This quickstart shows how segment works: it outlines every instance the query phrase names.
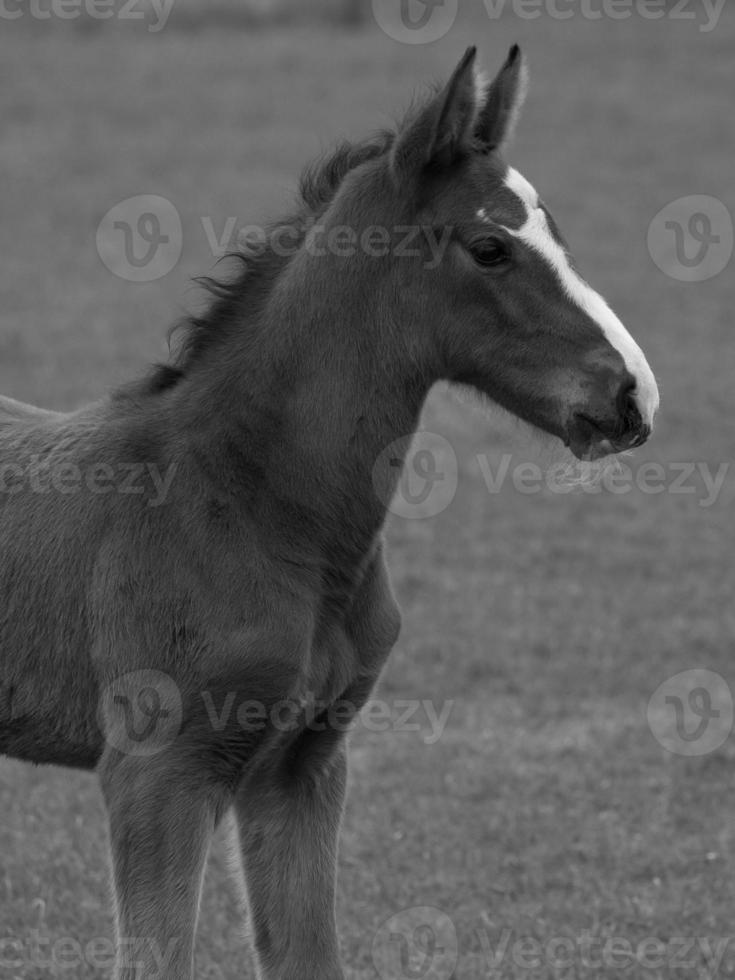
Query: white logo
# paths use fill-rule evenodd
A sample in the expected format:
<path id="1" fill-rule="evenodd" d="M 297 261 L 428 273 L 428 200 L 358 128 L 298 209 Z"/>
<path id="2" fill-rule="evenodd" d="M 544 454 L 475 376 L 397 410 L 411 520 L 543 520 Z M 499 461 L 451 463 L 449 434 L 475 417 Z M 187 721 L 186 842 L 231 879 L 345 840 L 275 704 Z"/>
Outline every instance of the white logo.
<path id="1" fill-rule="evenodd" d="M 98 713 L 98 721 L 108 744 L 123 754 L 135 756 L 153 756 L 166 748 L 178 737 L 183 717 L 182 698 L 178 687 L 170 675 L 154 670 L 147 670 L 128 673 L 116 679 L 102 692 Z"/>
<path id="2" fill-rule="evenodd" d="M 650 698 L 647 711 L 649 727 L 657 740 L 664 748 L 675 754 L 685 756 L 700 756 L 714 751 L 724 743 L 732 731 L 734 714 L 732 693 L 727 683 L 721 675 L 707 669 L 693 669 L 678 673 L 662 683 Z"/>
<path id="3" fill-rule="evenodd" d="M 164 197 L 153 195 L 140 195 L 122 201 L 109 210 L 99 223 L 96 236 L 98 254 L 108 269 L 118 277 L 133 282 L 148 282 L 159 279 L 168 274 L 176 265 L 181 255 L 183 244 L 182 226 L 178 212 L 172 203 Z"/>
<path id="4" fill-rule="evenodd" d="M 432 907 L 417 907 L 395 914 L 381 926 L 373 942 L 372 955 L 375 968 L 382 980 L 450 980 L 454 973 L 458 960 L 458 944 L 455 926 L 449 917 L 440 910 Z"/>
<path id="5" fill-rule="evenodd" d="M 719 275 L 729 263 L 733 253 L 733 220 L 727 208 L 720 200 L 710 196 L 695 195 L 677 199 L 664 207 L 653 219 L 648 229 L 648 250 L 654 262 L 668 276 L 682 282 L 701 282 Z"/>
<path id="6" fill-rule="evenodd" d="M 434 42 L 445 36 L 454 24 L 458 14 L 459 0 L 372 0 L 373 14 L 378 25 L 389 37 L 401 43 L 412 44 L 425 44 Z"/>
<path id="7" fill-rule="evenodd" d="M 458 484 L 458 464 L 456 454 L 448 441 L 440 435 L 426 431 L 418 431 L 414 437 L 406 436 L 391 443 L 380 455 L 373 469 L 373 484 L 376 494 L 392 514 L 407 519 L 414 520 L 433 517 L 444 511 L 454 499 Z"/>

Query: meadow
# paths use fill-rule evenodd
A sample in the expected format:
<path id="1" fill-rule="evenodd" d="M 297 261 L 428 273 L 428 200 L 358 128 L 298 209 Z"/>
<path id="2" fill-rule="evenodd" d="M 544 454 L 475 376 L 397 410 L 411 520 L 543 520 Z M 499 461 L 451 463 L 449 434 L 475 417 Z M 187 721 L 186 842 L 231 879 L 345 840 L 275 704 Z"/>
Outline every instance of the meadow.
<path id="1" fill-rule="evenodd" d="M 343 828 L 339 877 L 340 933 L 350 980 L 408 976 L 438 980 L 533 980 L 706 978 L 735 976 L 735 737 L 697 757 L 664 749 L 649 725 L 648 699 L 672 675 L 701 667 L 735 688 L 733 576 L 733 473 L 710 500 L 701 475 L 732 464 L 735 440 L 732 263 L 706 282 L 686 283 L 660 270 L 648 252 L 648 225 L 667 203 L 696 193 L 717 198 L 735 215 L 732 51 L 735 23 L 731 7 L 707 33 L 694 20 L 629 18 L 488 18 L 480 4 L 466 4 L 450 33 L 434 44 L 410 46 L 389 39 L 369 17 L 359 31 L 316 22 L 258 24 L 218 2 L 208 9 L 184 3 L 157 34 L 136 23 L 82 26 L 27 18 L 0 21 L 0 255 L 0 392 L 61 410 L 95 398 L 165 356 L 167 327 L 203 300 L 190 278 L 213 270 L 210 230 L 262 221 L 290 208 L 300 167 L 342 136 L 358 137 L 390 122 L 424 82 L 447 74 L 468 43 L 477 43 L 490 70 L 518 40 L 529 58 L 533 85 L 510 159 L 543 193 L 586 276 L 607 298 L 644 348 L 659 379 L 663 406 L 653 439 L 624 462 L 636 473 L 648 461 L 667 474 L 662 492 L 649 492 L 639 479 L 621 490 L 561 492 L 542 481 L 537 492 L 521 492 L 510 478 L 492 493 L 486 481 L 511 453 L 511 468 L 539 457 L 523 431 L 442 389 L 431 395 L 422 426 L 446 439 L 456 457 L 456 494 L 442 513 L 418 521 L 392 517 L 387 530 L 394 584 L 404 612 L 404 630 L 378 690 L 397 720 L 387 732 L 361 727 L 352 736 L 350 797 Z M 0 959 L 0 978 L 103 977 L 105 970 L 89 961 L 72 967 L 74 945 L 112 936 L 103 805 L 92 775 L 28 766 L 0 761 L 0 953 L 42 939 L 45 954 Z M 140 194 L 162 194 L 181 214 L 184 252 L 174 270 L 157 281 L 136 284 L 112 275 L 96 252 L 98 222 L 115 203 Z M 254 978 L 220 839 L 208 869 L 197 950 L 197 976 L 205 980 Z M 423 707 L 410 731 L 397 722 L 404 699 L 450 707 L 448 723 L 435 740 Z M 412 926 L 431 923 L 448 959 L 431 959 Z M 399 972 L 391 930 L 419 944 Z M 522 956 L 514 944 L 524 937 L 537 942 L 540 955 Z M 682 465 L 696 465 L 685 491 L 673 485 Z"/>

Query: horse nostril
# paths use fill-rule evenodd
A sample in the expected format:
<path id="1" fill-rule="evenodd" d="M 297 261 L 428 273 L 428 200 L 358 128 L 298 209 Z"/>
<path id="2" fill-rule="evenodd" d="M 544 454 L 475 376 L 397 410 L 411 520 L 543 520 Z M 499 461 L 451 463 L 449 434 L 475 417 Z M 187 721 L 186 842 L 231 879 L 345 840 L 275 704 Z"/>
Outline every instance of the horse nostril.
<path id="1" fill-rule="evenodd" d="M 631 406 L 636 407 L 635 395 L 636 393 L 636 381 L 631 375 L 627 375 L 619 387 L 617 398 L 617 406 L 621 415 L 625 415 L 630 410 Z"/>
<path id="2" fill-rule="evenodd" d="M 617 399 L 617 407 L 621 426 L 624 432 L 636 431 L 642 426 L 643 422 L 636 398 L 636 381 L 632 378 L 627 378 L 619 388 Z"/>
<path id="3" fill-rule="evenodd" d="M 650 433 L 650 429 L 644 422 L 638 404 L 636 396 L 636 381 L 629 377 L 620 387 L 617 400 L 617 404 L 619 416 L 619 434 L 630 449 L 644 444 Z"/>

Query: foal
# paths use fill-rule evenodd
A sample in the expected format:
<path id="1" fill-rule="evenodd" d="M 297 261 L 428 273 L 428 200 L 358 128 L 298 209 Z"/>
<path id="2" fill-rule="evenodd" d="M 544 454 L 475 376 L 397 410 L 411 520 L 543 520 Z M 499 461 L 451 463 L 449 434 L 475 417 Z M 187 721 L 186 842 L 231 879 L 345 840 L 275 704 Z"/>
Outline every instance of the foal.
<path id="1" fill-rule="evenodd" d="M 381 537 L 388 496 L 400 476 L 396 468 L 374 475 L 382 449 L 415 430 L 427 392 L 440 378 L 474 386 L 496 403 L 567 444 L 579 458 L 590 459 L 641 444 L 648 437 L 658 404 L 657 385 L 642 353 L 604 301 L 575 273 L 552 219 L 535 191 L 501 156 L 522 102 L 526 71 L 516 46 L 490 85 L 475 69 L 476 51 L 470 48 L 447 84 L 393 132 L 342 149 L 303 180 L 301 211 L 275 227 L 266 249 L 245 255 L 242 274 L 230 284 L 210 284 L 216 296 L 207 315 L 190 321 L 178 361 L 103 401 L 67 416 L 0 399 L 0 542 L 0 751 L 15 758 L 98 770 L 109 817 L 118 935 L 117 980 L 190 980 L 201 883 L 211 834 L 228 811 L 234 815 L 261 980 L 342 980 L 335 927 L 334 890 L 337 840 L 345 790 L 345 722 L 362 708 L 398 635 L 400 620 L 384 564 Z M 172 474 L 164 501 L 143 474 Z M 59 490 L 60 467 L 83 475 L 71 492 Z M 137 493 L 122 490 L 122 469 L 138 466 Z M 284 232 L 294 245 L 287 256 L 274 243 Z"/>

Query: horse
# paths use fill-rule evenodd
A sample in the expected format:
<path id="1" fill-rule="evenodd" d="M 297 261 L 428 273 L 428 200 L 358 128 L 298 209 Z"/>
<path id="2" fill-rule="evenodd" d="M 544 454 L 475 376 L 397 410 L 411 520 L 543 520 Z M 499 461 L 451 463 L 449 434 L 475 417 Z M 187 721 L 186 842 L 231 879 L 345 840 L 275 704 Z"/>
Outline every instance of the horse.
<path id="1" fill-rule="evenodd" d="M 335 869 L 347 774 L 346 731 L 367 701 L 399 635 L 401 617 L 388 576 L 382 535 L 390 496 L 400 477 L 401 458 L 376 469 L 382 451 L 416 432 L 428 391 L 440 380 L 470 387 L 583 460 L 596 460 L 645 443 L 660 403 L 656 381 L 643 353 L 605 301 L 581 278 L 546 204 L 504 157 L 526 92 L 526 61 L 516 45 L 493 80 L 478 69 L 476 48 L 469 48 L 444 86 L 432 88 L 397 126 L 361 141 L 345 143 L 304 173 L 295 212 L 271 224 L 260 248 L 244 242 L 235 273 L 210 281 L 207 311 L 188 318 L 168 360 L 94 404 L 66 414 L 0 400 L 0 595 L 0 753 L 23 761 L 97 770 L 108 819 L 117 940 L 115 980 L 191 980 L 201 885 L 211 837 L 223 820 L 230 822 L 260 980 L 343 980 L 336 929 Z"/>

